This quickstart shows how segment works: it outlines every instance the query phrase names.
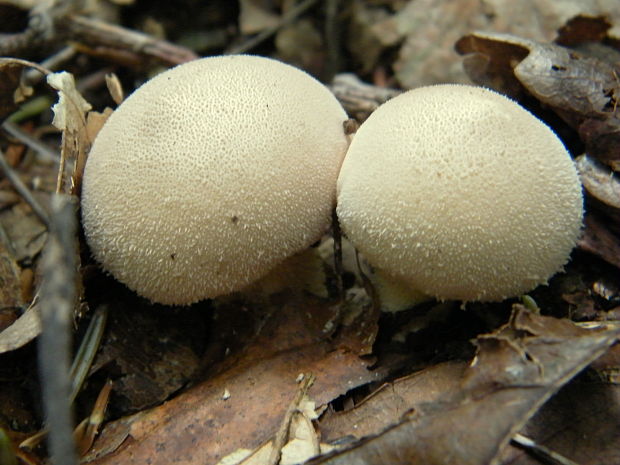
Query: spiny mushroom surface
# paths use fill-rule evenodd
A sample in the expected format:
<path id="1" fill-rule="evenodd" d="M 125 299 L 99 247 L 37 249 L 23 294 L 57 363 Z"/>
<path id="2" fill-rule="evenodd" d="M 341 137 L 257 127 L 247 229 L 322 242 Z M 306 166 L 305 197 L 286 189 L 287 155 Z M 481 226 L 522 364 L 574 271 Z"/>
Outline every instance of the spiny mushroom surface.
<path id="1" fill-rule="evenodd" d="M 275 265 L 319 239 L 329 225 L 335 200 L 336 180 L 348 143 L 342 127 L 347 115 L 328 89 L 305 72 L 274 60 L 255 56 L 239 55 L 199 59 L 159 74 L 135 91 L 112 115 L 96 138 L 85 168 L 82 196 L 82 216 L 86 238 L 93 254 L 108 272 L 139 294 L 157 303 L 186 304 L 238 290 L 269 272 Z"/>
<path id="2" fill-rule="evenodd" d="M 463 85 L 435 85 L 406 92 L 379 107 L 359 129 L 348 151 L 338 179 L 338 215 L 343 231 L 353 243 L 380 272 L 413 289 L 437 298 L 470 301 L 498 301 L 529 291 L 562 269 L 579 235 L 582 222 L 582 198 L 581 187 L 573 162 L 559 139 L 546 125 L 510 99 L 487 89 Z"/>

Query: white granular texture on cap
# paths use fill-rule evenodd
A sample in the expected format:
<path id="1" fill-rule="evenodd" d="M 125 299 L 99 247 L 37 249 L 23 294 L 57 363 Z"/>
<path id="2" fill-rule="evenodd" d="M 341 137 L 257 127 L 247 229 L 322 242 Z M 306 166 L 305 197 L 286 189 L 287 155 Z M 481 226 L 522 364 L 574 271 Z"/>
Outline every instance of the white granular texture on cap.
<path id="1" fill-rule="evenodd" d="M 186 304 L 238 290 L 265 274 L 285 258 L 308 247 L 321 236 L 329 225 L 335 200 L 336 180 L 348 143 L 342 127 L 347 115 L 332 94 L 318 81 L 294 67 L 263 57 L 241 55 L 207 58 L 184 64 L 155 77 L 132 94 L 112 115 L 96 138 L 86 165 L 83 182 L 82 211 L 85 234 L 95 258 L 117 279 L 149 300 L 166 304 Z"/>
<path id="2" fill-rule="evenodd" d="M 461 85 L 438 85 L 421 88 L 404 93 L 378 108 L 359 129 L 346 156 L 338 181 L 338 216 L 344 232 L 374 266 L 386 273 L 429 295 L 442 299 L 457 299 L 467 301 L 497 301 L 529 291 L 561 270 L 578 238 L 582 222 L 582 197 L 581 186 L 573 163 L 561 142 L 547 126 L 510 99 L 487 89 Z"/>

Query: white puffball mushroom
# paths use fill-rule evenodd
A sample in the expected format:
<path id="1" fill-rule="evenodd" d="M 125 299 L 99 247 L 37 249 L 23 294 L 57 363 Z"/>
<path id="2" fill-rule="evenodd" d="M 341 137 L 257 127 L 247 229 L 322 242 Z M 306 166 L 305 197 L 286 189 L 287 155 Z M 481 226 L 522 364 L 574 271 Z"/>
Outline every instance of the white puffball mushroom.
<path id="1" fill-rule="evenodd" d="M 136 90 L 111 116 L 95 140 L 85 167 L 82 196 L 82 216 L 86 239 L 96 260 L 115 278 L 153 302 L 184 305 L 236 291 L 262 277 L 282 261 L 317 241 L 329 226 L 335 199 L 337 177 L 348 143 L 342 124 L 348 119 L 342 107 L 325 86 L 301 70 L 269 58 L 244 55 L 205 58 L 184 64 L 156 76 Z"/>
<path id="2" fill-rule="evenodd" d="M 435 85 L 408 91 L 382 105 L 359 128 L 348 151 L 339 176 L 337 213 L 343 232 L 381 274 L 410 289 L 442 300 L 497 301 L 522 294 L 545 282 L 565 265 L 580 233 L 582 222 L 582 197 L 581 186 L 572 160 L 558 137 L 543 123 L 512 100 L 488 89 L 464 85 Z"/>

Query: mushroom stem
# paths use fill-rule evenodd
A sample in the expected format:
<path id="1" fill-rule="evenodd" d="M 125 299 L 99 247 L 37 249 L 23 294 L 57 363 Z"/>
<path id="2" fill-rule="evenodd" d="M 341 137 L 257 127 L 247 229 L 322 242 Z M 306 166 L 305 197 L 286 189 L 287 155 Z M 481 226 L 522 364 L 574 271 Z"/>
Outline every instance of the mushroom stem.
<path id="1" fill-rule="evenodd" d="M 425 302 L 431 300 L 432 297 L 416 289 L 408 283 L 381 270 L 375 270 L 371 278 L 371 281 L 378 295 L 382 311 L 389 312 L 396 312 L 404 310 Z"/>

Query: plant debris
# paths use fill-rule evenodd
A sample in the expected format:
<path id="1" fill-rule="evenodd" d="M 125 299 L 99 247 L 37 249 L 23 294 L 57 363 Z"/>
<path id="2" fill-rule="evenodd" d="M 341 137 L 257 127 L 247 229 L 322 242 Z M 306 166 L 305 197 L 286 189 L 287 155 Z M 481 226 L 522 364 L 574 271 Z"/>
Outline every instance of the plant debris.
<path id="1" fill-rule="evenodd" d="M 0 4 L 0 86 L 0 446 L 0 463 L 14 465 L 51 463 L 126 464 L 397 464 L 401 463 L 525 465 L 620 463 L 620 343 L 620 118 L 620 14 L 616 0 L 432 1 L 254 0 L 162 3 L 128 0 L 35 2 L 17 0 Z M 109 115 L 137 86 L 164 69 L 199 57 L 238 52 L 274 57 L 304 69 L 328 85 L 350 115 L 344 129 L 348 137 L 380 105 L 408 88 L 443 82 L 477 82 L 510 96 L 552 127 L 573 156 L 584 188 L 585 216 L 582 238 L 565 270 L 518 303 L 513 300 L 497 303 L 428 302 L 395 314 L 380 314 L 368 277 L 373 271 L 335 225 L 311 251 L 325 272 L 319 299 L 298 285 L 266 295 L 251 291 L 183 307 L 158 306 L 143 300 L 105 274 L 92 259 L 79 224 L 80 177 L 90 146 Z M 53 208 L 56 192 L 70 201 L 63 209 Z M 302 279 L 291 267 L 280 274 L 296 283 Z"/>

